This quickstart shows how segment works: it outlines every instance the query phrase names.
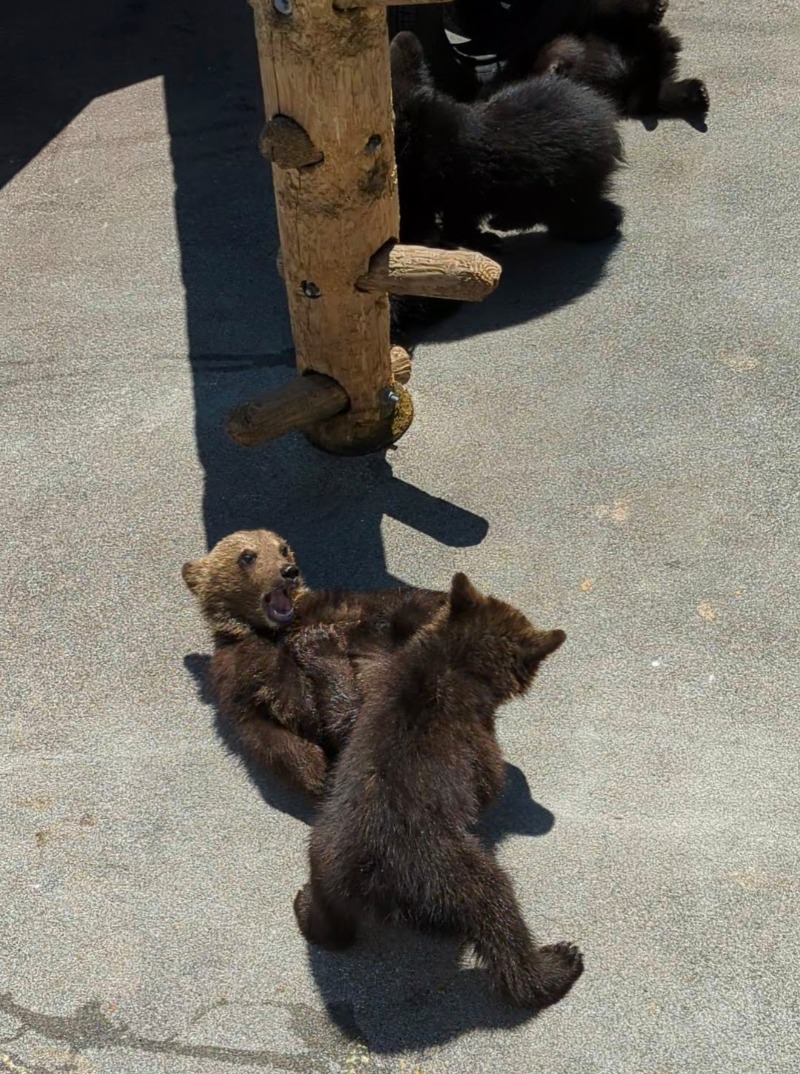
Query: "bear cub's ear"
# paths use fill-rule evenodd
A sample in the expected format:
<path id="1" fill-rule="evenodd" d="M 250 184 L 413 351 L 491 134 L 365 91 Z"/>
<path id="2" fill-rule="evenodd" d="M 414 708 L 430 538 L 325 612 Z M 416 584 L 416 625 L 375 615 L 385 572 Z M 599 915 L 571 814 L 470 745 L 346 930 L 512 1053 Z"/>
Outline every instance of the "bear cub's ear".
<path id="1" fill-rule="evenodd" d="M 559 647 L 566 639 L 566 635 L 562 629 L 542 632 L 536 631 L 530 645 L 526 647 L 517 658 L 516 671 L 522 682 L 529 683 L 535 674 L 541 662 Z"/>
<path id="2" fill-rule="evenodd" d="M 202 560 L 185 562 L 181 571 L 183 580 L 190 591 L 195 592 L 202 576 L 203 571 L 202 564 Z"/>
<path id="3" fill-rule="evenodd" d="M 390 61 L 392 78 L 409 86 L 426 82 L 428 77 L 428 71 L 422 46 L 419 40 L 412 32 L 402 31 L 392 39 L 390 47 Z"/>
<path id="4" fill-rule="evenodd" d="M 562 630 L 557 629 L 543 632 L 537 632 L 536 648 L 535 649 L 538 661 L 543 659 L 558 649 L 566 639 L 566 633 Z"/>
<path id="5" fill-rule="evenodd" d="M 449 601 L 451 615 L 458 615 L 474 608 L 480 603 L 481 596 L 464 573 L 458 571 L 452 579 Z"/>

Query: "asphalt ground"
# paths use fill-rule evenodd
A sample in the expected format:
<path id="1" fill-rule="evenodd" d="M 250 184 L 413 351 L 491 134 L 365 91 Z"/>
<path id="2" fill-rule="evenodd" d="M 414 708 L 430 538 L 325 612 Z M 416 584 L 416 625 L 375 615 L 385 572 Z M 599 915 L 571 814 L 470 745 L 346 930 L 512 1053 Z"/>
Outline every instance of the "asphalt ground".
<path id="1" fill-rule="evenodd" d="M 675 0 L 667 20 L 686 40 L 684 71 L 706 77 L 713 103 L 705 133 L 681 121 L 624 124 L 628 162 L 617 189 L 628 216 L 622 241 L 580 249 L 535 235 L 508 243 L 500 291 L 441 326 L 414 354 L 415 425 L 387 458 L 332 459 L 295 436 L 250 452 L 225 440 L 226 409 L 293 375 L 268 175 L 254 147 L 262 118 L 249 9 L 242 1 L 84 2 L 73 12 L 48 1 L 8 8 L 0 68 L 15 88 L 2 107 L 0 540 L 3 847 L 0 946 L 0 1070 L 18 1074 L 213 1074 L 224 1070 L 450 1074 L 790 1074 L 798 1065 L 798 480 L 798 188 L 800 132 L 796 4 Z M 221 742 L 202 682 L 209 645 L 178 568 L 233 528 L 272 527 L 291 540 L 311 584 L 371 587 L 397 580 L 444 588 L 455 568 L 569 637 L 529 697 L 505 710 L 499 732 L 510 765 L 507 798 L 486 824 L 536 935 L 579 942 L 588 969 L 567 1000 L 532 1021 L 511 1014 L 451 945 L 400 933 L 370 932 L 347 957 L 309 952 L 295 927 L 290 902 L 305 874 L 308 809 L 266 780 L 254 781 Z"/>

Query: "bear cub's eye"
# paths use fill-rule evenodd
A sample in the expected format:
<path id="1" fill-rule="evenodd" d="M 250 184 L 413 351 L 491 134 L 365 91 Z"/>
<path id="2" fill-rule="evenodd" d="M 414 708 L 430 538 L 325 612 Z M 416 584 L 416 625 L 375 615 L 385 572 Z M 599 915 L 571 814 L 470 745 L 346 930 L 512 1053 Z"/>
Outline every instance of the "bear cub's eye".
<path id="1" fill-rule="evenodd" d="M 256 560 L 257 556 L 255 552 L 249 551 L 245 551 L 240 554 L 238 561 L 240 566 L 245 567 L 252 565 Z"/>
<path id="2" fill-rule="evenodd" d="M 287 557 L 289 553 L 289 549 L 287 544 L 282 544 L 279 549 L 279 554 L 282 556 Z"/>

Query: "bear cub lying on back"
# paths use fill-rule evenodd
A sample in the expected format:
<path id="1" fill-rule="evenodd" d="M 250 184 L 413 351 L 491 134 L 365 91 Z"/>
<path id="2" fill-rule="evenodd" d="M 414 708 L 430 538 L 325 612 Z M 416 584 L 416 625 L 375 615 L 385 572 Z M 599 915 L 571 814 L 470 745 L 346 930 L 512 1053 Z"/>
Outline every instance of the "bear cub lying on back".
<path id="1" fill-rule="evenodd" d="M 559 74 L 589 86 L 614 101 L 623 115 L 672 115 L 705 114 L 709 107 L 709 96 L 704 83 L 698 78 L 677 78 L 681 40 L 662 24 L 669 0 L 596 0 L 575 6 L 547 4 L 522 9 L 512 22 L 508 45 L 510 55 L 504 68 L 484 92 L 491 94 L 500 86 L 524 78 L 549 72 Z"/>
<path id="2" fill-rule="evenodd" d="M 325 788 L 329 767 L 348 738 L 360 704 L 359 663 L 370 655 L 393 650 L 433 617 L 446 600 L 446 594 L 409 588 L 389 589 L 363 593 L 309 590 L 303 585 L 293 552 L 279 535 L 265 530 L 236 532 L 220 541 L 206 556 L 182 566 L 183 579 L 196 598 L 213 634 L 214 650 L 211 662 L 211 687 L 221 714 L 234 725 L 243 752 L 255 762 L 311 796 L 319 796 Z"/>
<path id="3" fill-rule="evenodd" d="M 614 232 L 622 221 L 622 210 L 607 198 L 612 175 L 623 155 L 614 106 L 588 88 L 551 74 L 504 87 L 487 100 L 467 103 L 457 101 L 434 87 L 419 40 L 411 33 L 396 34 L 390 49 L 402 239 L 407 242 L 426 242 L 436 235 L 440 220 L 443 240 L 457 244 L 481 245 L 480 225 L 485 221 L 500 231 L 527 230 L 544 223 L 557 236 L 581 240 L 597 240 Z"/>
<path id="4" fill-rule="evenodd" d="M 336 767 L 336 775 L 313 828 L 310 843 L 310 881 L 294 900 L 299 929 L 311 943 L 341 950 L 355 941 L 358 922 L 366 916 L 454 936 L 472 944 L 496 985 L 516 1004 L 537 1009 L 560 1000 L 584 968 L 580 952 L 569 943 L 537 948 L 520 912 L 509 878 L 472 832 L 481 810 L 499 795 L 503 784 L 504 762 L 495 737 L 495 711 L 504 702 L 527 691 L 542 661 L 565 641 L 563 631 L 537 631 L 520 612 L 498 600 L 480 595 L 463 574 L 454 576 L 448 604 L 399 651 L 371 660 L 364 672 L 363 705 Z"/>

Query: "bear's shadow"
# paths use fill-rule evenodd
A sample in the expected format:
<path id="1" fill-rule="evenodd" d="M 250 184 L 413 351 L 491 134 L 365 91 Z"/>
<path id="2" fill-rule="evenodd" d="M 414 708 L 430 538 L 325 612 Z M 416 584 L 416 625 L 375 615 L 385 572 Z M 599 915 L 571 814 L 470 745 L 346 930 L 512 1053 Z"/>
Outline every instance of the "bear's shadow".
<path id="1" fill-rule="evenodd" d="M 636 117 L 646 131 L 653 132 L 659 127 L 662 122 L 673 122 L 677 120 L 681 120 L 700 133 L 707 133 L 709 128 L 706 115 L 699 113 L 690 113 L 683 115 L 677 116 L 653 114 L 644 115 Z"/>
<path id="2" fill-rule="evenodd" d="M 373 1053 L 386 1054 L 435 1046 L 471 1030 L 511 1028 L 533 1018 L 533 1012 L 513 1009 L 491 992 L 488 976 L 476 967 L 463 968 L 459 943 L 396 928 L 365 926 L 355 946 L 343 955 L 308 946 L 309 966 L 330 1018 L 348 1039 L 366 1044 Z M 510 836 L 544 836 L 554 827 L 555 815 L 533 797 L 523 771 L 506 762 L 504 792 L 498 803 L 484 814 L 477 833 L 487 847 L 495 848 Z M 214 726 L 226 749 L 241 761 L 250 779 L 266 804 L 308 825 L 313 822 L 314 808 L 307 798 L 291 790 L 239 754 L 235 731 L 215 708 Z M 200 700 L 214 709 L 208 686 L 209 655 L 193 653 L 184 657 L 184 665 L 194 678 Z M 287 901 L 295 893 L 287 889 Z"/>

